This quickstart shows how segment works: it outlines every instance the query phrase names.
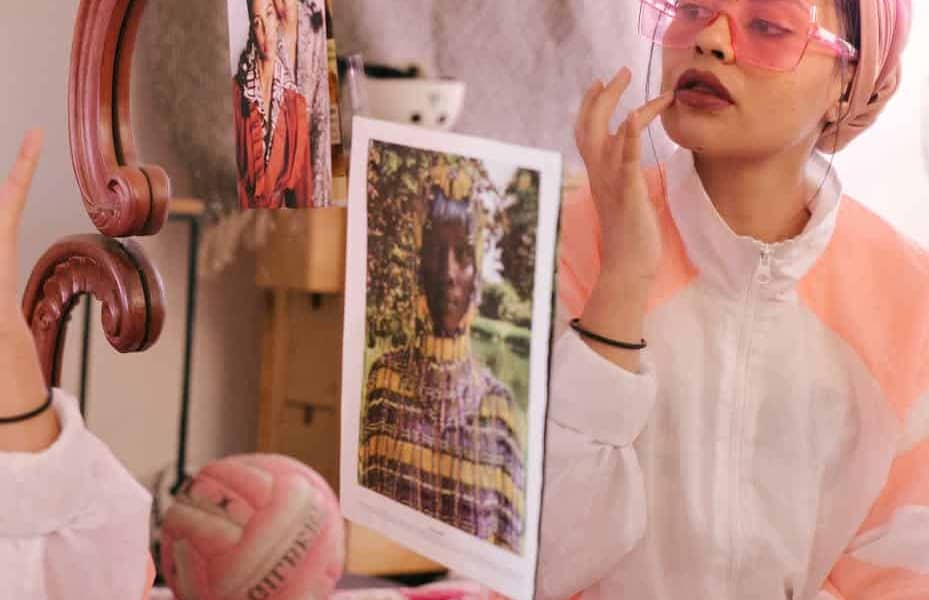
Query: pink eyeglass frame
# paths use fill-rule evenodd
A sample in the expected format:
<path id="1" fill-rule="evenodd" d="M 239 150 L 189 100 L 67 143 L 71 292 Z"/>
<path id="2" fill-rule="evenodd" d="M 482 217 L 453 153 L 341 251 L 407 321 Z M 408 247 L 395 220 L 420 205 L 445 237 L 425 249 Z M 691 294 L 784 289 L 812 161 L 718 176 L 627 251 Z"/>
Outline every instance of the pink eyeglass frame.
<path id="1" fill-rule="evenodd" d="M 858 57 L 858 51 L 851 43 L 816 23 L 816 19 L 818 15 L 816 5 L 810 5 L 810 26 L 807 41 L 796 65 L 786 70 L 793 70 L 799 65 L 810 46 L 811 42 L 815 42 L 826 49 L 830 50 L 841 58 L 845 58 L 850 62 L 855 62 Z M 641 0 L 644 9 L 647 5 L 669 17 L 673 17 L 676 6 L 670 3 L 674 0 Z M 716 15 L 708 22 L 707 26 L 715 22 L 724 11 L 719 9 Z M 648 37 L 654 41 L 652 35 Z"/>

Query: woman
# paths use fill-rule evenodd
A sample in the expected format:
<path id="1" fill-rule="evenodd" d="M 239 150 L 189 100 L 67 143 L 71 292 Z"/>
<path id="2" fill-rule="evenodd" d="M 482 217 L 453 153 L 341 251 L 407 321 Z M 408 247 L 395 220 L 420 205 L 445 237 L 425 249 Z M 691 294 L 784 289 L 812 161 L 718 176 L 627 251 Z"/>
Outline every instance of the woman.
<path id="1" fill-rule="evenodd" d="M 479 228 L 469 200 L 451 200 L 438 185 L 429 193 L 428 216 L 421 235 L 419 289 L 414 302 L 417 311 L 415 341 L 408 347 L 380 356 L 370 368 L 362 424 L 360 456 L 360 484 L 468 533 L 520 554 L 522 546 L 525 482 L 524 466 L 525 424 L 509 390 L 470 355 L 470 331 L 476 308 Z"/>
<path id="2" fill-rule="evenodd" d="M 38 161 L 42 135 L 35 131 L 27 137 L 13 170 L 0 188 L 0 380 L 0 524 L 0 598 L 23 600 L 69 600 L 73 598 L 141 598 L 154 580 L 154 568 L 148 554 L 150 496 L 97 438 L 85 430 L 76 400 L 60 391 L 49 392 L 45 385 L 34 343 L 17 298 L 17 240 L 26 194 Z"/>
<path id="3" fill-rule="evenodd" d="M 328 192 L 328 176 L 318 176 L 318 174 L 328 174 L 330 170 L 328 80 L 328 65 L 326 35 L 324 27 L 324 13 L 315 0 L 273 0 L 280 27 L 284 61 L 298 92 L 305 98 L 307 123 L 310 138 L 309 153 L 310 172 L 305 180 L 308 205 L 325 205 Z"/>
<path id="4" fill-rule="evenodd" d="M 630 115 L 615 136 L 607 130 L 609 118 L 630 80 L 626 69 L 605 87 L 597 83 L 587 93 L 577 122 L 577 141 L 588 170 L 590 188 L 564 206 L 559 298 L 566 318 L 576 318 L 554 350 L 539 584 L 541 598 L 779 598 L 827 600 L 929 598 L 929 424 L 929 370 L 924 365 L 929 337 L 929 257 L 843 193 L 837 176 L 817 151 L 836 153 L 873 122 L 897 87 L 900 55 L 909 27 L 910 0 L 642 0 L 640 31 L 663 48 L 662 95 Z M 659 172 L 645 173 L 640 166 L 639 133 L 659 113 L 668 135 L 681 146 Z"/>
<path id="5" fill-rule="evenodd" d="M 302 88 L 308 80 L 326 76 L 325 70 L 320 73 L 317 54 L 321 46 L 322 52 L 322 66 L 326 70 L 324 18 L 322 11 L 313 0 L 273 0 L 276 13 L 280 26 L 280 31 L 284 49 L 285 63 L 298 87 Z"/>
<path id="6" fill-rule="evenodd" d="M 283 45 L 279 36 L 277 16 L 273 0 L 247 0 L 250 20 L 249 41 L 242 53 L 237 74 L 234 79 L 235 121 L 238 174 L 238 193 L 241 208 L 305 207 L 310 205 L 306 181 L 309 176 L 308 133 L 306 101 L 297 91 L 284 61 Z"/>

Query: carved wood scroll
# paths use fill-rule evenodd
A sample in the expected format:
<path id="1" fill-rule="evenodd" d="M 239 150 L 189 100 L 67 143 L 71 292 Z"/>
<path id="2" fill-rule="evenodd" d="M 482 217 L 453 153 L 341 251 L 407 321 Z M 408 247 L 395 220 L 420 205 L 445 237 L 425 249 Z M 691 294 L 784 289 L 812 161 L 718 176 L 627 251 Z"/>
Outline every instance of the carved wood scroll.
<path id="1" fill-rule="evenodd" d="M 112 237 L 156 234 L 166 221 L 171 191 L 170 181 L 164 170 L 158 166 L 138 165 L 130 120 L 130 80 L 134 45 L 145 2 L 141 0 L 81 0 L 72 46 L 69 92 L 69 129 L 73 166 L 86 209 L 96 227 L 105 235 Z"/>
<path id="2" fill-rule="evenodd" d="M 101 303 L 101 322 L 108 341 L 118 352 L 138 352 L 149 348 L 158 338 L 164 323 L 164 293 L 162 281 L 156 270 L 147 260 L 138 244 L 131 241 L 123 243 L 100 235 L 77 235 L 65 238 L 53 245 L 39 260 L 26 287 L 23 308 L 37 345 L 47 384 L 57 387 L 60 383 L 60 367 L 69 313 L 80 295 L 88 292 Z"/>
<path id="3" fill-rule="evenodd" d="M 95 226 L 104 235 L 83 235 L 68 237 L 56 243 L 40 258 L 31 275 L 24 297 L 23 310 L 34 336 L 47 382 L 54 387 L 60 384 L 61 360 L 70 313 L 81 294 L 90 294 L 101 303 L 103 329 L 111 345 L 120 352 L 143 352 L 158 339 L 164 320 L 164 290 L 159 274 L 134 241 L 119 242 L 111 238 L 156 234 L 166 221 L 171 191 L 170 181 L 163 168 L 138 164 L 130 121 L 129 84 L 133 48 L 145 0 L 81 0 L 73 36 L 69 88 L 69 129 L 73 168 L 86 210 Z"/>

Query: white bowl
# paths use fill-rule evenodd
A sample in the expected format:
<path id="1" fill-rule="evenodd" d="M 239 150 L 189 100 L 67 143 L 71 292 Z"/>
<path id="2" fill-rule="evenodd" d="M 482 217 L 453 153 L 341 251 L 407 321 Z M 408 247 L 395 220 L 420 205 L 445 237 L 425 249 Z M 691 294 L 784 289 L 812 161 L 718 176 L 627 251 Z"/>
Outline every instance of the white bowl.
<path id="1" fill-rule="evenodd" d="M 448 79 L 410 79 L 402 78 L 380 79 L 368 77 L 366 83 L 368 112 L 372 118 L 422 126 L 430 129 L 449 130 L 453 128 L 459 117 L 463 106 L 466 89 L 465 82 Z"/>

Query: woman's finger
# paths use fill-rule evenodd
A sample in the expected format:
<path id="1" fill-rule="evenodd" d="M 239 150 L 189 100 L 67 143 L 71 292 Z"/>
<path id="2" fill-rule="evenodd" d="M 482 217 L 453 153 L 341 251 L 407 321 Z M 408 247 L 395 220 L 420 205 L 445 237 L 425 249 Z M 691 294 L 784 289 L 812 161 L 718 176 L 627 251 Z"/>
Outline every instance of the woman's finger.
<path id="1" fill-rule="evenodd" d="M 584 154 L 586 149 L 587 130 L 589 126 L 590 107 L 595 99 L 603 89 L 602 81 L 596 80 L 587 90 L 582 100 L 575 126 L 575 138 L 578 149 Z"/>
<path id="2" fill-rule="evenodd" d="M 18 228 L 28 192 L 37 165 L 42 143 L 42 132 L 34 129 L 26 135 L 15 163 L 8 176 L 0 185 L 0 318 L 9 318 L 10 311 L 18 304 L 16 298 L 18 271 L 17 254 Z"/>
<path id="3" fill-rule="evenodd" d="M 651 100 L 636 110 L 638 120 L 639 132 L 650 124 L 659 115 L 673 105 L 675 98 L 674 91 L 669 91 Z"/>
<path id="4" fill-rule="evenodd" d="M 609 126 L 610 120 L 615 111 L 620 99 L 628 87 L 631 81 L 631 73 L 628 68 L 623 67 L 595 100 L 590 108 L 590 113 L 587 131 L 590 137 L 590 143 L 595 147 L 601 146 L 609 134 Z"/>
<path id="5" fill-rule="evenodd" d="M 641 143 L 642 119 L 638 110 L 630 113 L 627 118 L 625 131 L 626 135 L 622 158 L 622 167 L 627 171 L 640 168 L 641 154 Z"/>
<path id="6" fill-rule="evenodd" d="M 611 135 L 608 144 L 607 164 L 613 167 L 617 166 L 621 164 L 627 137 L 628 120 L 625 120 L 620 126 L 615 135 Z"/>
<path id="7" fill-rule="evenodd" d="M 674 92 L 668 92 L 648 102 L 638 109 L 631 112 L 624 123 L 626 127 L 623 151 L 621 162 L 625 169 L 638 169 L 641 165 L 641 135 L 645 128 L 659 115 L 674 103 Z"/>
<path id="8" fill-rule="evenodd" d="M 17 227 L 25 204 L 34 174 L 38 165 L 43 139 L 43 133 L 41 129 L 34 129 L 27 133 L 22 144 L 17 158 L 6 180 L 0 187 L 0 212 L 4 227 Z"/>

